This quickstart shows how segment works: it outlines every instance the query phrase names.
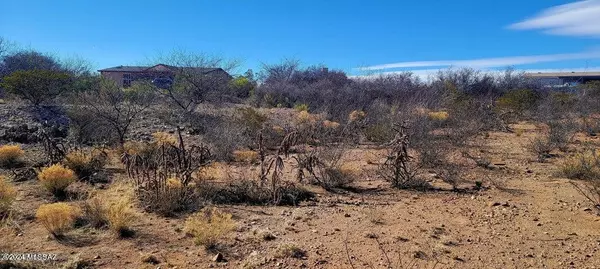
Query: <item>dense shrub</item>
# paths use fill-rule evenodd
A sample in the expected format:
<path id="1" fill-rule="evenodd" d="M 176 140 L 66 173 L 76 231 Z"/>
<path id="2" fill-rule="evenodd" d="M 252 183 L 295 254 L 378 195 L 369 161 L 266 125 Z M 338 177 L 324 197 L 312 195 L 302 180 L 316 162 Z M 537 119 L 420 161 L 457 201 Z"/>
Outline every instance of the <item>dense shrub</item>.
<path id="1" fill-rule="evenodd" d="M 14 187 L 9 183 L 5 177 L 0 176 L 0 220 L 1 220 L 8 216 L 11 210 L 12 205 L 16 198 L 17 193 Z"/>
<path id="2" fill-rule="evenodd" d="M 40 182 L 47 190 L 53 194 L 58 197 L 64 197 L 66 188 L 77 179 L 74 171 L 63 166 L 59 164 L 56 164 L 49 167 L 43 168 L 39 174 L 38 173 L 38 178 Z"/>
<path id="3" fill-rule="evenodd" d="M 52 100 L 56 97 L 69 89 L 71 81 L 70 75 L 64 72 L 47 70 L 39 70 L 20 70 L 14 72 L 8 76 L 4 77 L 0 85 L 10 93 L 13 93 L 37 106 Z"/>
<path id="4" fill-rule="evenodd" d="M 199 212 L 189 217 L 188 218 L 185 223 L 185 233 L 193 237 L 196 244 L 201 245 L 208 249 L 216 247 L 220 240 L 224 239 L 230 232 L 234 231 L 236 226 L 231 214 L 225 213 L 218 209 L 213 207 L 209 208 L 206 208 Z"/>
<path id="5" fill-rule="evenodd" d="M 536 91 L 527 89 L 520 89 L 518 90 L 514 90 L 508 91 L 497 100 L 497 104 L 500 108 L 513 110 L 518 113 L 522 113 L 528 110 L 533 109 L 540 99 L 540 95 Z"/>
<path id="6" fill-rule="evenodd" d="M 72 228 L 75 221 L 81 214 L 80 209 L 74 206 L 72 206 L 66 203 L 55 203 L 53 204 L 45 204 L 40 206 L 37 210 L 36 214 L 36 218 L 53 236 L 57 237 L 61 237 L 66 232 Z"/>
<path id="7" fill-rule="evenodd" d="M 4 145 L 0 146 L 0 166 L 5 167 L 10 167 L 15 165 L 19 163 L 24 154 L 24 152 L 19 145 Z"/>

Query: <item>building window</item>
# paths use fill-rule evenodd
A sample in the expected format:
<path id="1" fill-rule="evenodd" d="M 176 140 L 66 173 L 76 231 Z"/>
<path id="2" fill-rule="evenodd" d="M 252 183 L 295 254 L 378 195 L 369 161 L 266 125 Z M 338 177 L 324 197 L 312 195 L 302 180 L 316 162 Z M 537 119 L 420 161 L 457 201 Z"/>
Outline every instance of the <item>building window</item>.
<path id="1" fill-rule="evenodd" d="M 123 87 L 130 87 L 133 80 L 133 75 L 131 74 L 123 74 Z"/>

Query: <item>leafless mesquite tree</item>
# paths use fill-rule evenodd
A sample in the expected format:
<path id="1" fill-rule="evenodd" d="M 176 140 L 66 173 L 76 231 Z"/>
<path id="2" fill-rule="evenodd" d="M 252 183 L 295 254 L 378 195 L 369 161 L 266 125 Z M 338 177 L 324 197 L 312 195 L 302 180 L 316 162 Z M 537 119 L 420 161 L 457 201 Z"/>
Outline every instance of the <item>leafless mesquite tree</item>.
<path id="1" fill-rule="evenodd" d="M 103 121 L 117 134 L 120 145 L 123 145 L 132 123 L 137 119 L 139 115 L 153 104 L 154 91 L 153 86 L 148 83 L 135 83 L 130 89 L 124 90 L 120 88 L 113 81 L 107 80 L 101 80 L 99 85 L 88 91 L 79 93 L 75 96 L 75 109 L 79 109 L 91 114 L 98 120 Z"/>
<path id="2" fill-rule="evenodd" d="M 169 99 L 176 107 L 182 110 L 186 114 L 190 114 L 194 112 L 199 104 L 205 101 L 209 94 L 225 89 L 230 78 L 218 70 L 219 68 L 227 72 L 231 72 L 239 65 L 237 61 L 233 60 L 229 60 L 219 57 L 201 53 L 194 53 L 183 50 L 176 50 L 169 54 L 157 57 L 156 62 L 168 65 L 172 67 L 174 72 L 174 82 L 173 86 L 166 89 L 158 89 L 158 92 Z"/>

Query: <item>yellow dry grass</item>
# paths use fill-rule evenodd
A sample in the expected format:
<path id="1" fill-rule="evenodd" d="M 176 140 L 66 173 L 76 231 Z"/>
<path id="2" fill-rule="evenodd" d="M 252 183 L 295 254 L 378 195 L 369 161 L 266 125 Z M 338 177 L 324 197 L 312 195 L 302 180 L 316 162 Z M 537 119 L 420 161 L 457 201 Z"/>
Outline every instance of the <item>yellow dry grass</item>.
<path id="1" fill-rule="evenodd" d="M 74 171 L 59 164 L 56 164 L 49 167 L 45 168 L 38 174 L 38 178 L 43 186 L 49 191 L 55 194 L 62 192 L 72 183 L 77 179 Z"/>
<path id="2" fill-rule="evenodd" d="M 232 215 L 224 212 L 216 208 L 213 207 L 207 208 L 189 217 L 185 223 L 185 233 L 193 237 L 197 245 L 202 245 L 209 249 L 214 247 L 231 232 L 235 230 L 236 225 L 232 219 Z"/>
<path id="3" fill-rule="evenodd" d="M 235 161 L 237 162 L 254 163 L 258 161 L 259 157 L 259 156 L 258 152 L 249 150 L 237 150 L 232 153 L 232 154 Z"/>
<path id="4" fill-rule="evenodd" d="M 19 161 L 24 156 L 24 152 L 19 145 L 2 145 L 4 146 L 0 146 L 0 165 L 8 165 L 13 164 Z"/>
<path id="5" fill-rule="evenodd" d="M 36 219 L 54 236 L 60 236 L 72 228 L 75 221 L 81 214 L 79 207 L 72 206 L 66 203 L 62 203 L 45 204 L 40 206 L 37 210 L 36 215 Z"/>

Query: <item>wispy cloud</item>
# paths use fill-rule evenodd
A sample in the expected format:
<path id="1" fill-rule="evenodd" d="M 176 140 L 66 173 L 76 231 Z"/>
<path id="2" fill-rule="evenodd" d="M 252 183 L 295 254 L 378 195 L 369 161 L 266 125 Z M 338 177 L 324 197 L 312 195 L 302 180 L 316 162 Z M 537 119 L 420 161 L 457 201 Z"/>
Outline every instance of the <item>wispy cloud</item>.
<path id="1" fill-rule="evenodd" d="M 600 59 L 600 49 L 586 52 L 563 54 L 540 55 L 528 56 L 521 56 L 477 59 L 465 60 L 454 60 L 432 61 L 423 61 L 401 62 L 356 68 L 361 71 L 370 71 L 383 70 L 397 68 L 411 68 L 434 67 L 448 67 L 452 66 L 459 67 L 468 67 L 481 69 L 484 68 L 505 67 L 529 64 L 573 60 Z"/>
<path id="2" fill-rule="evenodd" d="M 526 30 L 543 30 L 545 33 L 559 35 L 600 37 L 600 0 L 585 0 L 553 7 L 545 10 L 533 17 L 521 22 L 510 25 L 509 29 Z"/>
<path id="3" fill-rule="evenodd" d="M 394 71 L 384 72 L 366 75 L 349 76 L 352 78 L 361 79 L 368 79 L 406 73 L 411 73 L 411 74 L 420 78 L 425 81 L 430 79 L 432 75 L 435 76 L 438 72 L 452 70 L 452 68 L 434 68 L 432 69 L 420 69 L 404 71 Z M 518 72 L 535 73 L 543 73 L 566 72 L 600 72 L 600 65 L 599 67 L 577 68 L 553 69 L 515 69 L 514 71 Z M 505 70 L 482 69 L 481 72 L 490 74 L 495 75 L 499 75 L 503 74 Z"/>

